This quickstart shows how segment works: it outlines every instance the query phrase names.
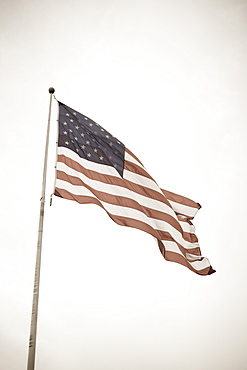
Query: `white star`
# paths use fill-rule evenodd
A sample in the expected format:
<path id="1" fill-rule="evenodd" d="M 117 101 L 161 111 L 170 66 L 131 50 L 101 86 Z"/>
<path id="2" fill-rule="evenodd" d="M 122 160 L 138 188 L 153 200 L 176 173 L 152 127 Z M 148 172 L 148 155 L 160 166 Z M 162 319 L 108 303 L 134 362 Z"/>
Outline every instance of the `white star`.
<path id="1" fill-rule="evenodd" d="M 67 132 L 66 131 L 62 132 L 66 135 L 67 135 Z"/>
<path id="2" fill-rule="evenodd" d="M 70 119 L 70 122 L 74 122 L 74 120 L 72 119 Z"/>
<path id="3" fill-rule="evenodd" d="M 99 159 L 102 160 L 105 158 L 102 156 L 100 156 Z"/>
<path id="4" fill-rule="evenodd" d="M 85 149 L 85 145 L 81 145 L 81 149 Z"/>
<path id="5" fill-rule="evenodd" d="M 107 138 L 111 137 L 109 135 L 105 135 L 106 139 Z"/>
<path id="6" fill-rule="evenodd" d="M 67 141 L 64 143 L 67 145 L 69 145 L 69 142 Z"/>
<path id="7" fill-rule="evenodd" d="M 96 154 L 98 151 L 98 149 L 95 148 L 94 151 Z"/>
<path id="8" fill-rule="evenodd" d="M 79 150 L 80 149 L 76 148 L 76 151 L 79 152 Z"/>
<path id="9" fill-rule="evenodd" d="M 107 157 L 111 160 L 113 157 L 111 156 Z"/>
<path id="10" fill-rule="evenodd" d="M 86 117 L 83 118 L 86 120 L 88 120 L 88 118 Z"/>
<path id="11" fill-rule="evenodd" d="M 88 125 L 92 127 L 94 125 L 92 123 L 88 123 L 90 124 Z"/>
<path id="12" fill-rule="evenodd" d="M 80 129 L 79 128 L 78 124 L 77 126 L 75 126 L 76 129 Z"/>
<path id="13" fill-rule="evenodd" d="M 78 138 L 76 137 L 73 139 L 78 140 Z"/>
<path id="14" fill-rule="evenodd" d="M 85 141 L 87 142 L 85 143 L 89 145 L 90 143 L 90 141 Z"/>
<path id="15" fill-rule="evenodd" d="M 108 144 L 111 146 L 113 146 L 113 143 L 111 142 Z"/>
<path id="16" fill-rule="evenodd" d="M 79 134 L 83 137 L 86 135 L 83 133 Z"/>
<path id="17" fill-rule="evenodd" d="M 102 133 L 104 130 L 102 127 L 101 129 Z"/>
<path id="18" fill-rule="evenodd" d="M 67 114 L 66 112 L 66 116 L 69 116 L 68 112 Z"/>
<path id="19" fill-rule="evenodd" d="M 72 112 L 74 113 L 72 114 L 76 116 L 76 112 Z"/>
<path id="20" fill-rule="evenodd" d="M 71 129 L 68 130 L 71 132 L 73 132 L 73 130 Z"/>
<path id="21" fill-rule="evenodd" d="M 64 125 L 67 125 L 67 122 L 63 122 Z"/>
<path id="22" fill-rule="evenodd" d="M 86 155 L 89 157 L 91 157 L 91 154 L 89 153 Z"/>

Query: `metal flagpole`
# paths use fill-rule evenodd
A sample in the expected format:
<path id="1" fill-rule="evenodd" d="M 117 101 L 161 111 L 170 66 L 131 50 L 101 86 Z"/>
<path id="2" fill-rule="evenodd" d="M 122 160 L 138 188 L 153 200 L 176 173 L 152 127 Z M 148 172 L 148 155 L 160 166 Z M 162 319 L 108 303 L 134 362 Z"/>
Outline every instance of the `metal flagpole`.
<path id="1" fill-rule="evenodd" d="M 45 199 L 46 177 L 47 170 L 48 148 L 49 141 L 50 123 L 51 114 L 52 96 L 55 91 L 55 89 L 51 87 L 49 90 L 50 96 L 50 100 L 48 120 L 46 140 L 45 154 L 44 161 L 43 173 L 42 192 L 40 202 L 40 212 L 38 234 L 37 248 L 36 261 L 34 283 L 33 298 L 32 307 L 31 324 L 30 329 L 29 346 L 28 357 L 27 370 L 34 370 L 35 366 L 35 361 L 36 339 L 37 327 L 38 305 L 39 293 L 40 277 L 41 255 L 42 244 L 43 228 L 44 215 Z"/>

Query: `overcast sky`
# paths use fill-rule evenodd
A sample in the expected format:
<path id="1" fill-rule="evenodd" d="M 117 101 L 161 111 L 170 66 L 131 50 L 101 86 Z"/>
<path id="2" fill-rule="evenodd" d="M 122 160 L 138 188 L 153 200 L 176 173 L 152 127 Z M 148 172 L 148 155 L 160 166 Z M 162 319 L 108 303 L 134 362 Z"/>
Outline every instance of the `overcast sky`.
<path id="1" fill-rule="evenodd" d="M 93 119 L 124 143 L 142 162 L 161 187 L 191 198 L 203 205 L 194 221 L 203 256 L 208 257 L 216 273 L 210 276 L 199 276 L 182 266 L 164 260 L 154 239 L 145 232 L 116 225 L 97 205 L 82 205 L 55 197 L 50 208 L 49 198 L 54 186 L 56 142 L 57 103 L 53 99 L 49 156 L 41 276 L 36 363 L 36 370 L 207 370 L 247 370 L 246 344 L 247 340 L 246 239 L 246 121 L 247 3 L 243 0 L 62 0 L 47 1 L 2 0 L 0 4 L 0 44 L 1 164 L 0 303 L 0 368 L 4 370 L 26 369 L 30 324 L 45 140 L 49 102 L 48 87 L 53 86 L 58 100 Z"/>

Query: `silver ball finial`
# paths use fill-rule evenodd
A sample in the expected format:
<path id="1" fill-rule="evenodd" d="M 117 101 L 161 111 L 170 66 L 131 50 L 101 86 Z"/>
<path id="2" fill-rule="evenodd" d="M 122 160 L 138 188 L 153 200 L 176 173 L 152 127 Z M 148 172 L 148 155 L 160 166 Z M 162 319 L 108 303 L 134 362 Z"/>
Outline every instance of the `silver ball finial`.
<path id="1" fill-rule="evenodd" d="M 55 92 L 55 89 L 52 87 L 49 88 L 49 93 L 52 94 Z"/>

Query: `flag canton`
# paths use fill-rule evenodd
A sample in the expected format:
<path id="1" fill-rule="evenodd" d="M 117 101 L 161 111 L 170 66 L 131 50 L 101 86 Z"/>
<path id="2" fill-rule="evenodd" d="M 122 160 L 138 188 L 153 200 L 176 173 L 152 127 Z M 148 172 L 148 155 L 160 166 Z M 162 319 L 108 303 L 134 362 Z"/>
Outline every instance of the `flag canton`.
<path id="1" fill-rule="evenodd" d="M 124 152 L 125 148 L 123 143 L 113 136 L 98 124 L 86 116 L 59 102 L 59 127 L 58 146 L 66 147 L 78 154 L 81 158 L 101 164 L 112 166 L 117 170 L 121 177 L 123 177 L 124 159 Z"/>

